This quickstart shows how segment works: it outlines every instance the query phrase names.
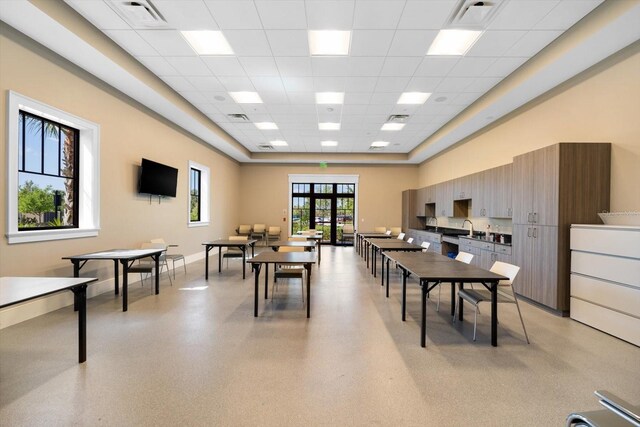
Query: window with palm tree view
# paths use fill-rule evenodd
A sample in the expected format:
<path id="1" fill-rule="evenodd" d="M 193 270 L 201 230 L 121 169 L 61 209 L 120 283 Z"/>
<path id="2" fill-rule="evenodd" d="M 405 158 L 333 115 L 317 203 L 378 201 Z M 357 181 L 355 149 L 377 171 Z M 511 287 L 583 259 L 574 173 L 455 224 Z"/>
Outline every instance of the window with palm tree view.
<path id="1" fill-rule="evenodd" d="M 292 205 L 291 230 L 292 234 L 309 229 L 315 229 L 323 232 L 323 242 L 334 244 L 344 243 L 343 234 L 343 228 L 345 224 L 353 224 L 354 215 L 355 184 L 292 183 Z"/>
<path id="2" fill-rule="evenodd" d="M 57 228 L 78 228 L 78 152 L 79 130 L 20 110 L 18 118 L 18 230 L 48 229 Z"/>

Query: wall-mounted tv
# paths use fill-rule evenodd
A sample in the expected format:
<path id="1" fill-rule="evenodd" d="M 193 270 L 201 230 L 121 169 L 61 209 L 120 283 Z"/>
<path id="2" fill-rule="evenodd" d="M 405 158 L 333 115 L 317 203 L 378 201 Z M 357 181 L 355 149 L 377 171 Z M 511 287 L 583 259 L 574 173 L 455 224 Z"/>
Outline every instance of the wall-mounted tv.
<path id="1" fill-rule="evenodd" d="M 142 160 L 140 177 L 139 182 L 139 193 L 142 193 L 161 196 L 176 197 L 178 169 L 143 158 Z"/>

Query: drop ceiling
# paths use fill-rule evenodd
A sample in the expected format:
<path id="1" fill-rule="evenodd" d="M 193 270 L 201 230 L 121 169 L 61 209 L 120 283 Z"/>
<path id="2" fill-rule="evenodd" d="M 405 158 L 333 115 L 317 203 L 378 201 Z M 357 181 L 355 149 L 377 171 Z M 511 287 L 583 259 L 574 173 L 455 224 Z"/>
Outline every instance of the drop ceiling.
<path id="1" fill-rule="evenodd" d="M 483 2 L 494 6 L 490 20 L 483 23 L 483 34 L 464 56 L 427 56 L 427 51 L 439 30 L 452 27 L 451 21 L 463 2 L 456 0 L 405 1 L 345 0 L 148 0 L 166 22 L 157 28 L 131 24 L 118 14 L 113 0 L 64 0 L 69 5 L 141 63 L 248 150 L 248 155 L 231 148 L 227 150 L 219 138 L 194 131 L 187 122 L 183 127 L 240 161 L 266 161 L 254 153 L 262 153 L 268 141 L 286 141 L 288 145 L 273 147 L 269 154 L 274 160 L 286 153 L 305 153 L 309 161 L 321 160 L 323 155 L 333 153 L 340 155 L 367 153 L 372 155 L 405 154 L 391 162 L 421 162 L 636 40 L 638 32 L 575 66 L 558 58 L 552 65 L 571 70 L 566 73 L 549 73 L 553 68 L 543 69 L 490 104 L 480 114 L 461 120 L 443 136 L 437 132 L 444 126 L 599 6 L 603 0 L 510 0 Z M 308 30 L 350 30 L 352 36 L 347 56 L 310 56 Z M 198 56 L 180 32 L 189 30 L 220 30 L 233 50 L 233 56 Z M 257 92 L 264 103 L 238 105 L 228 93 L 240 91 Z M 403 92 L 425 92 L 431 94 L 424 104 L 402 105 L 396 103 Z M 343 104 L 316 104 L 316 92 L 344 92 Z M 401 130 L 384 132 L 381 128 L 392 115 L 408 115 Z M 374 141 L 388 141 L 390 145 L 373 153 L 369 148 Z M 278 130 L 261 130 L 254 125 L 259 122 L 274 122 Z M 340 123 L 340 130 L 319 130 L 321 122 Z M 595 39 L 585 40 L 583 56 L 590 56 L 589 43 L 603 44 Z M 322 146 L 321 141 L 338 141 L 336 146 Z M 606 37 L 616 37 L 615 29 L 609 28 Z M 239 119 L 231 115 L 245 115 L 248 120 Z M 633 19 L 639 15 L 635 7 Z"/>

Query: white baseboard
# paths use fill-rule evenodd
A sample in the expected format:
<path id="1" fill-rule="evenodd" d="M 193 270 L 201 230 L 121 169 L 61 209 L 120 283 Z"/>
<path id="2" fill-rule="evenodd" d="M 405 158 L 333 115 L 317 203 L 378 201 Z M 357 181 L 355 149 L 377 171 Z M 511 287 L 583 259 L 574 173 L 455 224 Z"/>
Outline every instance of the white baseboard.
<path id="1" fill-rule="evenodd" d="M 65 292 L 63 293 L 57 293 L 52 295 L 5 308 L 0 311 L 0 329 L 2 329 L 16 324 L 73 304 L 73 292 Z M 87 298 L 91 298 L 107 292 L 113 292 L 115 284 L 113 277 L 99 282 L 92 284 L 87 287 Z M 185 260 L 187 264 L 199 261 L 204 258 L 204 250 L 197 253 L 185 256 Z M 139 275 L 130 275 L 130 284 L 140 282 Z M 210 258 L 213 254 L 217 254 L 217 247 L 210 252 Z M 176 269 L 183 267 L 178 262 Z M 122 276 L 120 276 L 120 283 L 122 283 Z"/>

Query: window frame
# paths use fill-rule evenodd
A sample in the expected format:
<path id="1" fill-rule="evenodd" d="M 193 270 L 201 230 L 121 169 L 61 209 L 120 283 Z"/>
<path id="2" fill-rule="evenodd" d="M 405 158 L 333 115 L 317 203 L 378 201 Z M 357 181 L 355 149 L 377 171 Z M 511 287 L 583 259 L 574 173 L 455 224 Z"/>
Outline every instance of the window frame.
<path id="1" fill-rule="evenodd" d="M 190 215 L 189 217 L 191 222 L 201 222 L 201 192 L 202 172 L 198 169 L 190 166 L 189 172 L 190 188 L 189 186 L 190 209 Z M 194 195 L 193 196 L 192 192 L 194 188 L 194 183 L 197 189 L 197 193 L 195 197 L 197 198 L 197 216 L 196 220 L 192 219 L 192 207 Z M 197 185 L 194 181 L 194 176 L 197 176 Z"/>
<path id="2" fill-rule="evenodd" d="M 188 164 L 189 172 L 187 186 L 188 184 L 187 211 L 188 227 L 197 227 L 208 226 L 210 223 L 210 185 L 210 171 L 209 167 L 193 161 L 189 161 Z M 200 193 L 199 202 L 200 216 L 198 221 L 191 221 L 191 170 L 193 169 L 200 171 Z"/>
<path id="3" fill-rule="evenodd" d="M 8 91 L 7 128 L 7 165 L 6 186 L 7 190 L 6 219 L 6 237 L 9 244 L 91 237 L 98 236 L 100 228 L 100 125 L 41 102 L 12 91 Z M 77 228 L 53 228 L 30 230 L 18 230 L 18 165 L 19 139 L 18 118 L 20 110 L 39 117 L 77 129 L 79 133 L 78 150 L 76 154 L 78 165 L 78 217 Z"/>

